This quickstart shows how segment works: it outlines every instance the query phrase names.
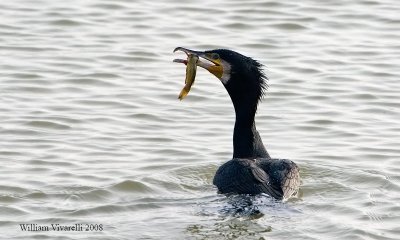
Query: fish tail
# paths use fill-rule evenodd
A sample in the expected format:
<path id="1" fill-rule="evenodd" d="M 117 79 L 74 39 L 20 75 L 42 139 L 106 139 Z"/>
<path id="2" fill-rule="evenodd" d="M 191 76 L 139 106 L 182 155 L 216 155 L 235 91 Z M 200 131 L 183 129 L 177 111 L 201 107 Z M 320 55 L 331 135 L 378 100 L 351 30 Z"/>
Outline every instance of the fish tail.
<path id="1" fill-rule="evenodd" d="M 182 100 L 182 99 L 186 97 L 189 91 L 185 88 L 183 88 L 179 95 L 178 99 Z"/>

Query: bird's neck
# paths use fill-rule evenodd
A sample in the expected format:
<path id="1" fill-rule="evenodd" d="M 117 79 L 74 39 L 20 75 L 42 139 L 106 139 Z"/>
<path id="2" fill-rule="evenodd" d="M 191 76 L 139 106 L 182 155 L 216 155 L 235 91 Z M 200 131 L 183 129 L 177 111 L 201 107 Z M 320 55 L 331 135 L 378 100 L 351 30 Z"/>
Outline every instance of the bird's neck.
<path id="1" fill-rule="evenodd" d="M 270 158 L 256 129 L 255 121 L 254 120 L 257 107 L 257 102 L 250 104 L 242 103 L 234 103 L 236 118 L 233 139 L 233 145 L 234 149 L 233 158 L 256 158 L 260 157 L 265 158 Z"/>

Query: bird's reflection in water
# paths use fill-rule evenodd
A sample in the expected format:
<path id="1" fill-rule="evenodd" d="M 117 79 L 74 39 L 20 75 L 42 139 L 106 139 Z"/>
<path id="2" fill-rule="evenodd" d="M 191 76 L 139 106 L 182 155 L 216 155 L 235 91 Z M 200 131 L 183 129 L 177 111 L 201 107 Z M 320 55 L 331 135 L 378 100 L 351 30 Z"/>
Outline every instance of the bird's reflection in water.
<path id="1" fill-rule="evenodd" d="M 285 213 L 287 208 L 283 202 L 270 197 L 266 194 L 252 195 L 241 195 L 234 194 L 230 195 L 221 195 L 207 203 L 201 204 L 199 214 L 202 216 L 209 216 L 208 221 L 200 224 L 189 225 L 186 229 L 190 239 L 266 239 L 268 232 L 273 231 L 269 221 L 275 219 L 274 215 L 278 212 Z"/>
<path id="2" fill-rule="evenodd" d="M 250 195 L 244 194 L 246 195 L 233 195 L 227 196 L 227 204 L 220 210 L 219 211 L 221 215 L 239 217 L 244 217 L 252 219 L 257 219 L 263 217 L 264 215 L 260 210 L 260 206 L 257 200 L 257 196 Z M 273 199 L 270 200 L 273 201 Z"/>

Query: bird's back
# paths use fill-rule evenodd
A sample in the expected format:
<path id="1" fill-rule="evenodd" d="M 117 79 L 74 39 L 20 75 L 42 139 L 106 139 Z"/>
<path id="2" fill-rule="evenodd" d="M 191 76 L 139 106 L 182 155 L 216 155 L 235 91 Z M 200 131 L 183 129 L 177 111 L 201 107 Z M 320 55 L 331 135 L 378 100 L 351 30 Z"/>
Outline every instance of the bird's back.
<path id="1" fill-rule="evenodd" d="M 253 194 L 266 193 L 277 199 L 285 199 L 290 197 L 298 191 L 300 181 L 299 170 L 296 164 L 290 160 L 284 159 L 256 158 L 258 159 L 242 158 L 234 158 L 221 166 L 217 171 L 212 184 L 217 185 L 219 193 Z"/>

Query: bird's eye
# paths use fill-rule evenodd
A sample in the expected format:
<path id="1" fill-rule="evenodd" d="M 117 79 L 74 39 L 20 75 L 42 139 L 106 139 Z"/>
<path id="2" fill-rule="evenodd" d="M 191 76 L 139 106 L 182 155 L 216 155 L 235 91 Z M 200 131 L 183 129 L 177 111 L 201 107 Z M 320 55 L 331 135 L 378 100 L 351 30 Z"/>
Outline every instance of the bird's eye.
<path id="1" fill-rule="evenodd" d="M 211 56 L 212 59 L 215 60 L 216 60 L 220 58 L 219 54 L 215 53 L 214 52 Z"/>

